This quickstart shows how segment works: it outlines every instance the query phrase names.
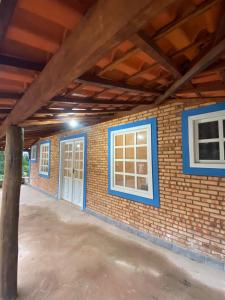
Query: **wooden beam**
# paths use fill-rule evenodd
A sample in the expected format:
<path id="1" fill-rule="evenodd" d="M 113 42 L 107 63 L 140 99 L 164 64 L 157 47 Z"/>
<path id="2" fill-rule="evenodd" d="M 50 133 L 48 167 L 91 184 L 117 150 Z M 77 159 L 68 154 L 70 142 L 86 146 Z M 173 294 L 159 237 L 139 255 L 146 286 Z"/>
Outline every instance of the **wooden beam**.
<path id="1" fill-rule="evenodd" d="M 1 54 L 0 55 L 0 65 L 3 65 L 15 67 L 22 69 L 37 71 L 39 72 L 43 70 L 45 66 L 45 64 L 34 62 L 27 60 L 26 60 L 19 58 L 14 57 Z"/>
<path id="2" fill-rule="evenodd" d="M 17 0 L 2 0 L 0 3 L 0 46 L 2 42 L 3 41 L 7 30 L 12 17 L 17 3 Z"/>
<path id="3" fill-rule="evenodd" d="M 149 104 L 152 102 L 145 100 L 134 100 L 136 99 L 130 100 L 126 100 L 108 99 L 104 99 L 88 98 L 69 98 L 65 97 L 65 100 L 62 100 L 56 96 L 50 101 L 56 104 L 58 103 L 61 104 L 61 103 L 68 104 L 84 104 L 103 105 L 107 105 L 114 106 L 121 105 L 128 106 L 145 105 Z M 1 96 L 0 98 L 1 100 Z"/>
<path id="4" fill-rule="evenodd" d="M 137 34 L 134 34 L 130 39 L 135 45 L 137 47 L 154 59 L 161 66 L 172 74 L 174 78 L 179 78 L 181 75 L 177 68 L 176 67 L 173 63 L 163 52 L 143 31 L 141 31 Z"/>
<path id="5" fill-rule="evenodd" d="M 98 0 L 92 10 L 81 23 L 68 37 L 63 44 L 50 61 L 37 79 L 28 89 L 20 101 L 18 102 L 13 110 L 3 123 L 0 129 L 0 137 L 4 136 L 7 126 L 11 124 L 17 124 L 23 121 L 29 117 L 41 107 L 47 104 L 54 96 L 58 94 L 74 80 L 86 72 L 110 50 L 142 28 L 148 22 L 176 0 L 136 0 L 132 1 L 126 0 Z"/>
<path id="6" fill-rule="evenodd" d="M 158 67 L 158 63 L 155 63 L 151 65 L 143 68 L 134 74 L 130 76 L 127 80 L 127 82 L 129 82 L 151 71 L 157 67 Z"/>
<path id="7" fill-rule="evenodd" d="M 56 120 L 64 120 L 73 118 L 80 119 L 87 119 L 85 120 L 94 119 L 100 119 L 105 117 L 109 117 L 114 115 L 114 113 L 107 113 L 106 111 L 106 113 L 92 115 L 88 114 L 90 115 L 81 116 L 83 115 L 76 115 L 58 116 L 59 115 L 47 116 L 47 117 L 44 115 L 36 115 L 36 114 L 31 117 L 24 122 L 32 120 L 39 121 Z"/>
<path id="8" fill-rule="evenodd" d="M 182 75 L 175 65 L 173 63 L 171 59 L 167 57 L 159 47 L 142 31 L 138 33 L 131 37 L 131 41 L 138 47 L 143 51 L 152 57 L 157 63 L 163 67 L 172 74 L 175 79 L 181 78 L 183 76 Z M 197 96 L 201 96 L 199 92 L 193 87 L 192 83 L 188 82 L 188 85 L 194 90 L 197 95 Z"/>
<path id="9" fill-rule="evenodd" d="M 221 0 L 207 0 L 203 2 L 190 12 L 185 13 L 185 14 L 167 25 L 163 27 L 155 33 L 152 37 L 152 39 L 156 41 L 157 40 L 162 38 L 178 27 L 179 27 L 185 23 L 196 17 L 201 14 L 202 14 L 213 6 Z"/>
<path id="10" fill-rule="evenodd" d="M 218 42 L 222 40 L 223 37 L 224 39 L 225 33 L 224 31 L 225 27 L 225 1 L 223 0 L 222 3 L 221 7 L 221 11 L 220 15 L 218 19 L 218 27 L 215 33 L 213 40 L 212 46 L 216 45 Z"/>
<path id="11" fill-rule="evenodd" d="M 112 62 L 100 71 L 98 74 L 100 76 L 104 75 L 104 73 L 105 73 L 112 70 L 118 65 L 125 61 L 126 60 L 130 57 L 138 53 L 140 50 L 136 48 L 133 48 L 129 50 L 120 57 Z"/>
<path id="12" fill-rule="evenodd" d="M 76 114 L 85 114 L 89 113 L 95 114 L 99 114 L 103 113 L 103 114 L 108 112 L 111 113 L 115 113 L 121 111 L 125 111 L 129 110 L 128 108 L 112 109 L 75 109 L 71 109 L 65 108 L 67 109 L 47 109 L 43 108 L 34 113 L 37 114 L 54 114 L 52 115 L 59 114 L 71 113 Z"/>
<path id="13" fill-rule="evenodd" d="M 186 103 L 190 103 L 194 102 L 199 103 L 207 101 L 213 102 L 215 103 L 220 102 L 224 102 L 225 100 L 225 96 L 216 96 L 208 97 L 202 96 L 204 97 L 178 97 L 173 99 L 169 99 L 170 101 L 174 100 L 178 102 Z"/>
<path id="14" fill-rule="evenodd" d="M 167 90 L 164 94 L 159 96 L 155 101 L 155 104 L 160 104 L 173 94 L 186 83 L 190 80 L 196 75 L 198 74 L 205 69 L 215 61 L 219 56 L 225 52 L 225 40 L 224 38 L 221 42 L 214 47 L 195 64 L 186 74 L 174 82 Z"/>
<path id="15" fill-rule="evenodd" d="M 82 97 L 75 97 L 59 96 L 55 96 L 51 101 L 52 103 L 67 104 L 83 104 L 104 105 L 129 105 L 127 106 L 146 105 L 152 102 L 145 100 L 134 100 L 136 99 L 128 100 L 107 99 L 99 99 L 87 97 L 88 98 Z M 16 93 L 4 92 L 0 92 L 0 100 L 3 99 L 8 99 L 19 100 L 23 95 L 24 94 Z M 1 107 L 1 102 L 0 104 L 0 109 Z"/>
<path id="16" fill-rule="evenodd" d="M 16 126 L 11 126 L 7 128 L 6 139 L 5 160 L 4 177 L 2 199 L 1 217 L 0 236 L 0 299 L 17 299 L 17 275 L 18 253 L 18 232 L 19 210 L 20 191 L 22 171 L 22 162 L 23 136 L 22 129 Z"/>
<path id="17" fill-rule="evenodd" d="M 19 100 L 22 96 L 24 94 L 19 93 L 5 92 L 0 92 L 0 99 L 10 99 Z"/>
<path id="18" fill-rule="evenodd" d="M 138 86 L 128 84 L 121 82 L 116 82 L 109 80 L 90 75 L 84 75 L 75 80 L 77 81 L 75 82 L 86 84 L 91 84 L 102 87 L 103 88 L 112 89 L 116 89 L 129 92 L 134 92 L 144 94 L 155 95 L 159 95 L 159 93 L 153 90 L 145 88 Z"/>
<path id="19" fill-rule="evenodd" d="M 225 91 L 225 85 L 224 83 L 220 81 L 215 81 L 217 82 L 208 82 L 195 85 L 195 86 L 199 92 L 208 92 Z M 191 93 L 192 91 L 191 89 L 187 88 L 181 88 L 183 89 L 179 89 L 179 93 L 185 94 L 186 93 Z"/>

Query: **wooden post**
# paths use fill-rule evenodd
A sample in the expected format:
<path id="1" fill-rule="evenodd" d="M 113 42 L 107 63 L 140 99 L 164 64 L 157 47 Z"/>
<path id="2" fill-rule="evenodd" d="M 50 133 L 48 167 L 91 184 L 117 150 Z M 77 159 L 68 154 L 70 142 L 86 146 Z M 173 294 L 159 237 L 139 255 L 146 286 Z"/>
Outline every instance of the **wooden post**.
<path id="1" fill-rule="evenodd" d="M 14 300 L 17 296 L 17 275 L 18 253 L 18 232 L 19 210 L 20 189 L 22 173 L 22 161 L 23 139 L 23 133 L 21 128 L 14 125 L 12 125 L 7 129 L 6 136 L 5 161 L 4 174 L 2 201 L 0 226 L 0 300 Z"/>

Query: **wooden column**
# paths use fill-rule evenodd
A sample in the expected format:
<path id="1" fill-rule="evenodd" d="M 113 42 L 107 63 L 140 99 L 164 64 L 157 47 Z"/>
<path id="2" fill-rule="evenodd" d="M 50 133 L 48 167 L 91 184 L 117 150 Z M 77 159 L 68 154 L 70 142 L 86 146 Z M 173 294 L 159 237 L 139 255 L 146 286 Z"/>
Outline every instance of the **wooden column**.
<path id="1" fill-rule="evenodd" d="M 2 200 L 0 227 L 0 300 L 14 300 L 17 296 L 17 274 L 18 252 L 18 232 L 19 210 L 20 189 L 22 174 L 22 161 L 23 139 L 23 132 L 21 128 L 14 125 L 12 125 L 7 129 L 6 136 L 5 161 Z"/>

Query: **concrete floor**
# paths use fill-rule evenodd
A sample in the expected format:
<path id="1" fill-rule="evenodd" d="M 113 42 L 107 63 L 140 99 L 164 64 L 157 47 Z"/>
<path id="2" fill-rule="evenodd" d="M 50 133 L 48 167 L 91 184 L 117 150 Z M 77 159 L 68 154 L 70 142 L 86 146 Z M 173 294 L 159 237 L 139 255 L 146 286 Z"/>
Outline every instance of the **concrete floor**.
<path id="1" fill-rule="evenodd" d="M 202 300 L 220 300 L 225 299 L 225 272 L 220 271 L 201 264 L 196 263 L 162 248 L 152 245 L 148 242 L 103 222 L 82 212 L 77 208 L 69 203 L 62 201 L 56 201 L 26 186 L 22 186 L 21 203 L 19 262 L 19 300 L 63 300 L 120 300 L 124 299 L 135 300 Z"/>

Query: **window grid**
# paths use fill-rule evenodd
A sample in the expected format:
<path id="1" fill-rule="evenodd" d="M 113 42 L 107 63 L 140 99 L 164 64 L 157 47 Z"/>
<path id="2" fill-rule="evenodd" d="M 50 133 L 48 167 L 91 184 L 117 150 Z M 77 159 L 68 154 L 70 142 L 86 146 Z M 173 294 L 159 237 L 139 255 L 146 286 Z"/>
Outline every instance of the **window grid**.
<path id="1" fill-rule="evenodd" d="M 64 148 L 64 176 L 67 177 L 71 177 L 72 175 L 72 162 L 71 164 L 72 160 L 72 144 L 70 143 L 65 143 Z"/>
<path id="2" fill-rule="evenodd" d="M 35 161 L 37 157 L 37 145 L 35 145 L 31 147 L 31 160 Z"/>
<path id="3" fill-rule="evenodd" d="M 49 173 L 49 149 L 50 145 L 49 143 L 45 143 L 40 145 L 40 160 L 39 173 L 44 175 L 48 175 Z"/>
<path id="4" fill-rule="evenodd" d="M 121 132 L 115 133 L 113 137 L 114 151 L 114 165 L 113 163 L 114 169 L 114 186 L 119 188 L 123 187 L 124 189 L 128 189 L 140 191 L 147 191 L 149 190 L 148 181 L 148 174 L 149 170 L 148 161 L 148 155 L 147 155 L 146 159 L 138 159 L 137 156 L 137 149 L 146 148 L 146 153 L 148 154 L 148 130 L 146 129 L 137 129 L 137 130 Z M 138 165 L 136 164 L 141 162 L 146 163 L 147 168 L 146 169 L 146 174 L 138 174 L 137 166 Z M 130 176 L 134 177 L 134 185 L 133 187 L 129 186 L 129 188 L 126 184 L 126 176 Z M 126 169 L 126 162 L 133 162 L 134 168 L 134 172 L 127 172 Z M 138 188 L 138 178 L 144 178 L 145 180 L 145 185 L 146 187 L 144 189 Z M 138 141 L 137 138 L 140 133 L 144 133 L 146 137 L 146 141 L 143 143 L 139 143 L 138 145 Z M 134 153 L 133 158 L 126 158 L 126 149 L 130 149 L 128 148 L 133 149 Z M 133 144 L 130 144 L 126 145 L 126 135 L 133 135 Z M 123 172 L 116 171 L 116 163 L 119 162 L 123 162 Z M 122 149 L 123 151 L 123 158 L 116 158 L 116 150 L 118 149 Z M 123 183 L 120 185 L 116 184 L 116 175 L 121 175 L 123 179 Z M 122 145 L 118 146 L 117 144 L 116 146 L 116 137 L 119 137 L 117 136 L 122 136 Z"/>
<path id="5" fill-rule="evenodd" d="M 225 117 L 223 116 L 220 116 L 211 118 L 203 119 L 197 119 L 195 122 L 195 129 L 194 127 L 196 139 L 195 140 L 195 144 L 196 162 L 202 163 L 206 162 L 207 163 L 215 163 L 213 162 L 220 163 L 225 163 L 225 134 L 224 129 L 223 122 L 225 122 Z M 219 143 L 219 159 L 217 160 L 208 160 L 200 159 L 199 156 L 199 144 L 208 143 L 212 143 L 215 142 Z M 215 121 L 219 122 L 218 123 L 218 138 L 199 139 L 199 134 L 198 125 L 201 124 L 210 122 L 214 122 Z"/>
<path id="6" fill-rule="evenodd" d="M 74 170 L 74 178 L 77 179 L 82 180 L 83 178 L 83 141 L 78 141 L 76 142 L 75 143 L 75 151 Z"/>

